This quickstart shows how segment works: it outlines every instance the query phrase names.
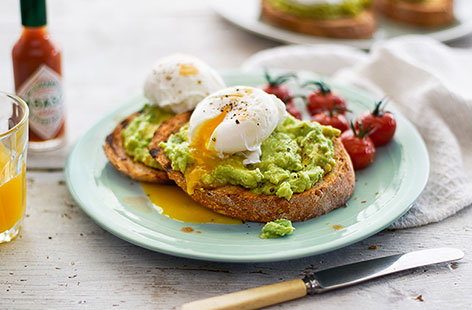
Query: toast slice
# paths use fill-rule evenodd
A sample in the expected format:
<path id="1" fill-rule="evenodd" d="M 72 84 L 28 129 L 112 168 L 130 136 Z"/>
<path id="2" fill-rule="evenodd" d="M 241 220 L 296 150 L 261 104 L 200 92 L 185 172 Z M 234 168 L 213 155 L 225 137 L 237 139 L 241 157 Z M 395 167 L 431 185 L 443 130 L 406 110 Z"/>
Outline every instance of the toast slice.
<path id="1" fill-rule="evenodd" d="M 169 183 L 171 182 L 167 176 L 167 172 L 150 167 L 149 167 L 139 162 L 137 162 L 127 155 L 123 145 L 122 131 L 131 121 L 135 117 L 140 114 L 137 112 L 128 117 L 116 126 L 112 133 L 107 136 L 103 148 L 106 155 L 109 160 L 116 169 L 137 181 L 155 183 Z"/>
<path id="2" fill-rule="evenodd" d="M 365 11 L 354 17 L 347 18 L 329 19 L 323 20 L 299 17 L 282 12 L 274 8 L 269 1 L 262 0 L 261 9 L 261 19 L 271 24 L 294 31 L 311 35 L 325 37 L 351 39 L 371 38 L 375 31 L 376 25 L 372 11 L 366 9 Z"/>
<path id="3" fill-rule="evenodd" d="M 340 140 L 334 138 L 336 167 L 311 189 L 302 193 L 294 194 L 290 200 L 270 195 L 258 195 L 240 186 L 225 186 L 217 188 L 209 188 L 197 189 L 190 196 L 196 201 L 218 213 L 248 221 L 261 222 L 266 222 L 282 218 L 294 221 L 304 221 L 327 213 L 337 208 L 345 205 L 346 201 L 350 198 L 354 191 L 355 177 L 354 170 L 350 159 Z M 172 170 L 170 161 L 159 146 L 160 142 L 166 141 L 172 133 L 176 132 L 189 120 L 189 115 L 179 114 L 162 124 L 149 146 L 151 154 L 162 166 L 167 172 L 170 179 L 186 191 L 186 183 L 184 175 L 180 172 Z"/>
<path id="4" fill-rule="evenodd" d="M 389 0 L 376 0 L 374 3 L 376 10 L 392 19 L 400 22 L 423 27 L 439 27 L 451 24 L 455 20 L 453 7 L 454 5 L 454 0 L 428 0 L 424 2 L 417 2 L 419 3 L 412 2 Z"/>

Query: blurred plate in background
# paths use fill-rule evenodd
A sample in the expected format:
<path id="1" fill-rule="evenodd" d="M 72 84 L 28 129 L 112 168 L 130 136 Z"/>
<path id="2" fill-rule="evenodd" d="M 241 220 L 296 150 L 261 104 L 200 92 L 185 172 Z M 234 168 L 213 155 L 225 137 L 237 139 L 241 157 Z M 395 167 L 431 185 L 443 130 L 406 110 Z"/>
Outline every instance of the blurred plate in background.
<path id="1" fill-rule="evenodd" d="M 446 42 L 458 39 L 472 33 L 472 0 L 456 0 L 455 5 L 456 23 L 447 27 L 436 29 L 427 29 L 404 25 L 383 18 L 378 21 L 378 28 L 372 39 L 342 39 L 326 38 L 307 35 L 276 27 L 268 24 L 260 20 L 260 0 L 213 0 L 213 7 L 217 13 L 230 22 L 250 32 L 281 42 L 295 44 L 346 44 L 357 48 L 368 49 L 377 41 L 384 40 L 407 34 L 414 34 L 425 35 L 440 41 Z"/>

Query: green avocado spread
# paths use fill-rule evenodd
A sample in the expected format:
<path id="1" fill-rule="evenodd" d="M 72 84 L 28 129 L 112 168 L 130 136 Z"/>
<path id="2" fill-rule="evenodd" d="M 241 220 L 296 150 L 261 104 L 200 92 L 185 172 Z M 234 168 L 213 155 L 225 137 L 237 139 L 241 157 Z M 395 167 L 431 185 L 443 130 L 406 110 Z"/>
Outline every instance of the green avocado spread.
<path id="1" fill-rule="evenodd" d="M 429 0 L 393 0 L 396 1 L 403 2 L 418 3 L 427 1 Z"/>
<path id="2" fill-rule="evenodd" d="M 288 116 L 261 145 L 261 152 L 260 163 L 243 165 L 244 154 L 238 153 L 218 159 L 218 163 L 213 170 L 203 175 L 201 182 L 206 187 L 218 187 L 230 184 L 238 185 L 251 190 L 257 194 L 275 195 L 289 200 L 294 193 L 300 193 L 309 189 L 316 183 L 322 179 L 325 174 L 332 170 L 335 164 L 333 138 L 339 135 L 340 131 L 330 126 L 323 126 L 316 122 L 300 121 L 292 117 Z M 172 161 L 172 169 L 182 172 L 185 176 L 187 169 L 193 165 L 193 160 L 190 154 L 188 138 L 188 124 L 176 133 L 170 136 L 168 140 L 160 144 L 166 155 Z"/>
<path id="3" fill-rule="evenodd" d="M 277 10 L 281 12 L 303 18 L 322 19 L 333 19 L 351 17 L 355 17 L 371 5 L 372 0 L 346 0 L 339 4 L 326 4 L 304 5 L 294 1 L 284 0 L 266 0 Z"/>
<path id="4" fill-rule="evenodd" d="M 277 219 L 279 220 L 272 221 L 265 224 L 261 231 L 260 238 L 264 239 L 277 238 L 282 237 L 289 234 L 292 234 L 295 229 L 292 225 L 291 221 L 286 219 Z"/>
<path id="5" fill-rule="evenodd" d="M 128 125 L 122 130 L 123 143 L 126 153 L 134 160 L 153 168 L 161 169 L 161 167 L 157 161 L 149 154 L 148 146 L 155 132 L 161 123 L 173 116 L 173 114 L 155 106 L 145 105 L 136 117 L 134 117 Z"/>

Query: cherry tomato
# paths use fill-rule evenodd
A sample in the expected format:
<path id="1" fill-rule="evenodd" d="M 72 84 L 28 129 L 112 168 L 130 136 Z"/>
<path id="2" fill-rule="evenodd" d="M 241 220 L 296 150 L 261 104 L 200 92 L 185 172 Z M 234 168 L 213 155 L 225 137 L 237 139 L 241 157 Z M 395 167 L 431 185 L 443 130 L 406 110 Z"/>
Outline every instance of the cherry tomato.
<path id="1" fill-rule="evenodd" d="M 311 81 L 304 84 L 306 85 L 314 84 L 319 87 L 307 96 L 307 108 L 310 114 L 313 115 L 321 112 L 325 110 L 331 111 L 336 107 L 339 111 L 340 114 L 345 114 L 345 111 L 347 111 L 347 105 L 344 99 L 337 95 L 332 92 L 328 85 L 322 82 L 315 81 Z"/>
<path id="2" fill-rule="evenodd" d="M 357 131 L 354 125 L 349 129 L 341 134 L 340 138 L 344 146 L 350 157 L 353 164 L 355 170 L 362 169 L 366 167 L 372 163 L 374 159 L 376 151 L 375 146 L 373 142 L 365 131 L 361 128 Z"/>
<path id="3" fill-rule="evenodd" d="M 286 86 L 282 85 L 273 85 L 267 84 L 263 89 L 266 93 L 275 95 L 277 97 L 283 101 L 285 102 L 291 99 L 291 94 L 289 90 Z"/>
<path id="4" fill-rule="evenodd" d="M 287 87 L 282 85 L 292 78 L 297 77 L 291 73 L 279 75 L 280 76 L 272 77 L 266 70 L 265 74 L 265 78 L 267 83 L 264 87 L 263 90 L 268 93 L 274 95 L 286 103 L 292 101 L 292 96 L 290 91 Z"/>
<path id="5" fill-rule="evenodd" d="M 312 116 L 311 121 L 315 121 L 323 125 L 329 125 L 340 130 L 343 132 L 349 129 L 349 124 L 347 119 L 345 115 L 337 113 L 331 113 L 321 112 Z"/>
<path id="6" fill-rule="evenodd" d="M 358 118 L 359 123 L 361 123 L 364 128 L 368 128 L 372 132 L 369 137 L 370 137 L 376 146 L 381 146 L 385 145 L 392 140 L 396 129 L 396 122 L 395 118 L 392 113 L 388 112 L 381 108 L 382 105 L 385 101 L 380 100 L 376 105 L 372 112 L 368 111 L 363 112 Z"/>
<path id="7" fill-rule="evenodd" d="M 288 113 L 292 115 L 294 117 L 300 120 L 302 119 L 302 114 L 298 107 L 292 102 L 288 102 L 286 105 L 286 109 Z"/>

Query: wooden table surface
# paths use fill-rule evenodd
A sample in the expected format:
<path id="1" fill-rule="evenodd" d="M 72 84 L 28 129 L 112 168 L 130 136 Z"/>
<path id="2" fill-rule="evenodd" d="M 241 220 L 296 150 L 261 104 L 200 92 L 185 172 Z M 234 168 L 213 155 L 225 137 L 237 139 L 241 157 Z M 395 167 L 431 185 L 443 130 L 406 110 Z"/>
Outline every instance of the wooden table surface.
<path id="1" fill-rule="evenodd" d="M 353 287 L 276 306 L 277 309 L 444 309 L 464 309 L 472 307 L 472 208 L 467 209 L 442 222 L 419 228 L 395 231 L 384 231 L 364 241 L 327 254 L 278 263 L 236 264 L 207 262 L 174 257 L 139 248 L 115 237 L 97 226 L 74 202 L 65 186 L 62 168 L 68 148 L 49 154 L 29 156 L 27 213 L 21 235 L 13 243 L 0 245 L 0 309 L 36 309 L 79 308 L 102 309 L 173 309 L 188 301 L 303 276 L 307 272 L 374 257 L 433 247 L 456 247 L 466 251 L 466 258 L 457 264 L 442 264 L 390 276 Z M 254 52 L 279 44 L 242 31 L 219 18 L 205 1 L 186 0 L 172 1 L 71 1 L 49 0 L 49 23 L 53 36 L 63 49 L 70 144 L 106 112 L 141 91 L 142 82 L 152 63 L 158 58 L 173 52 L 184 52 L 198 56 L 218 69 L 236 68 Z M 18 1 L 0 1 L 0 90 L 12 90 L 11 47 L 20 34 Z M 472 48 L 472 38 L 468 37 L 452 45 Z M 375 251 L 368 248 L 377 245 Z"/>

